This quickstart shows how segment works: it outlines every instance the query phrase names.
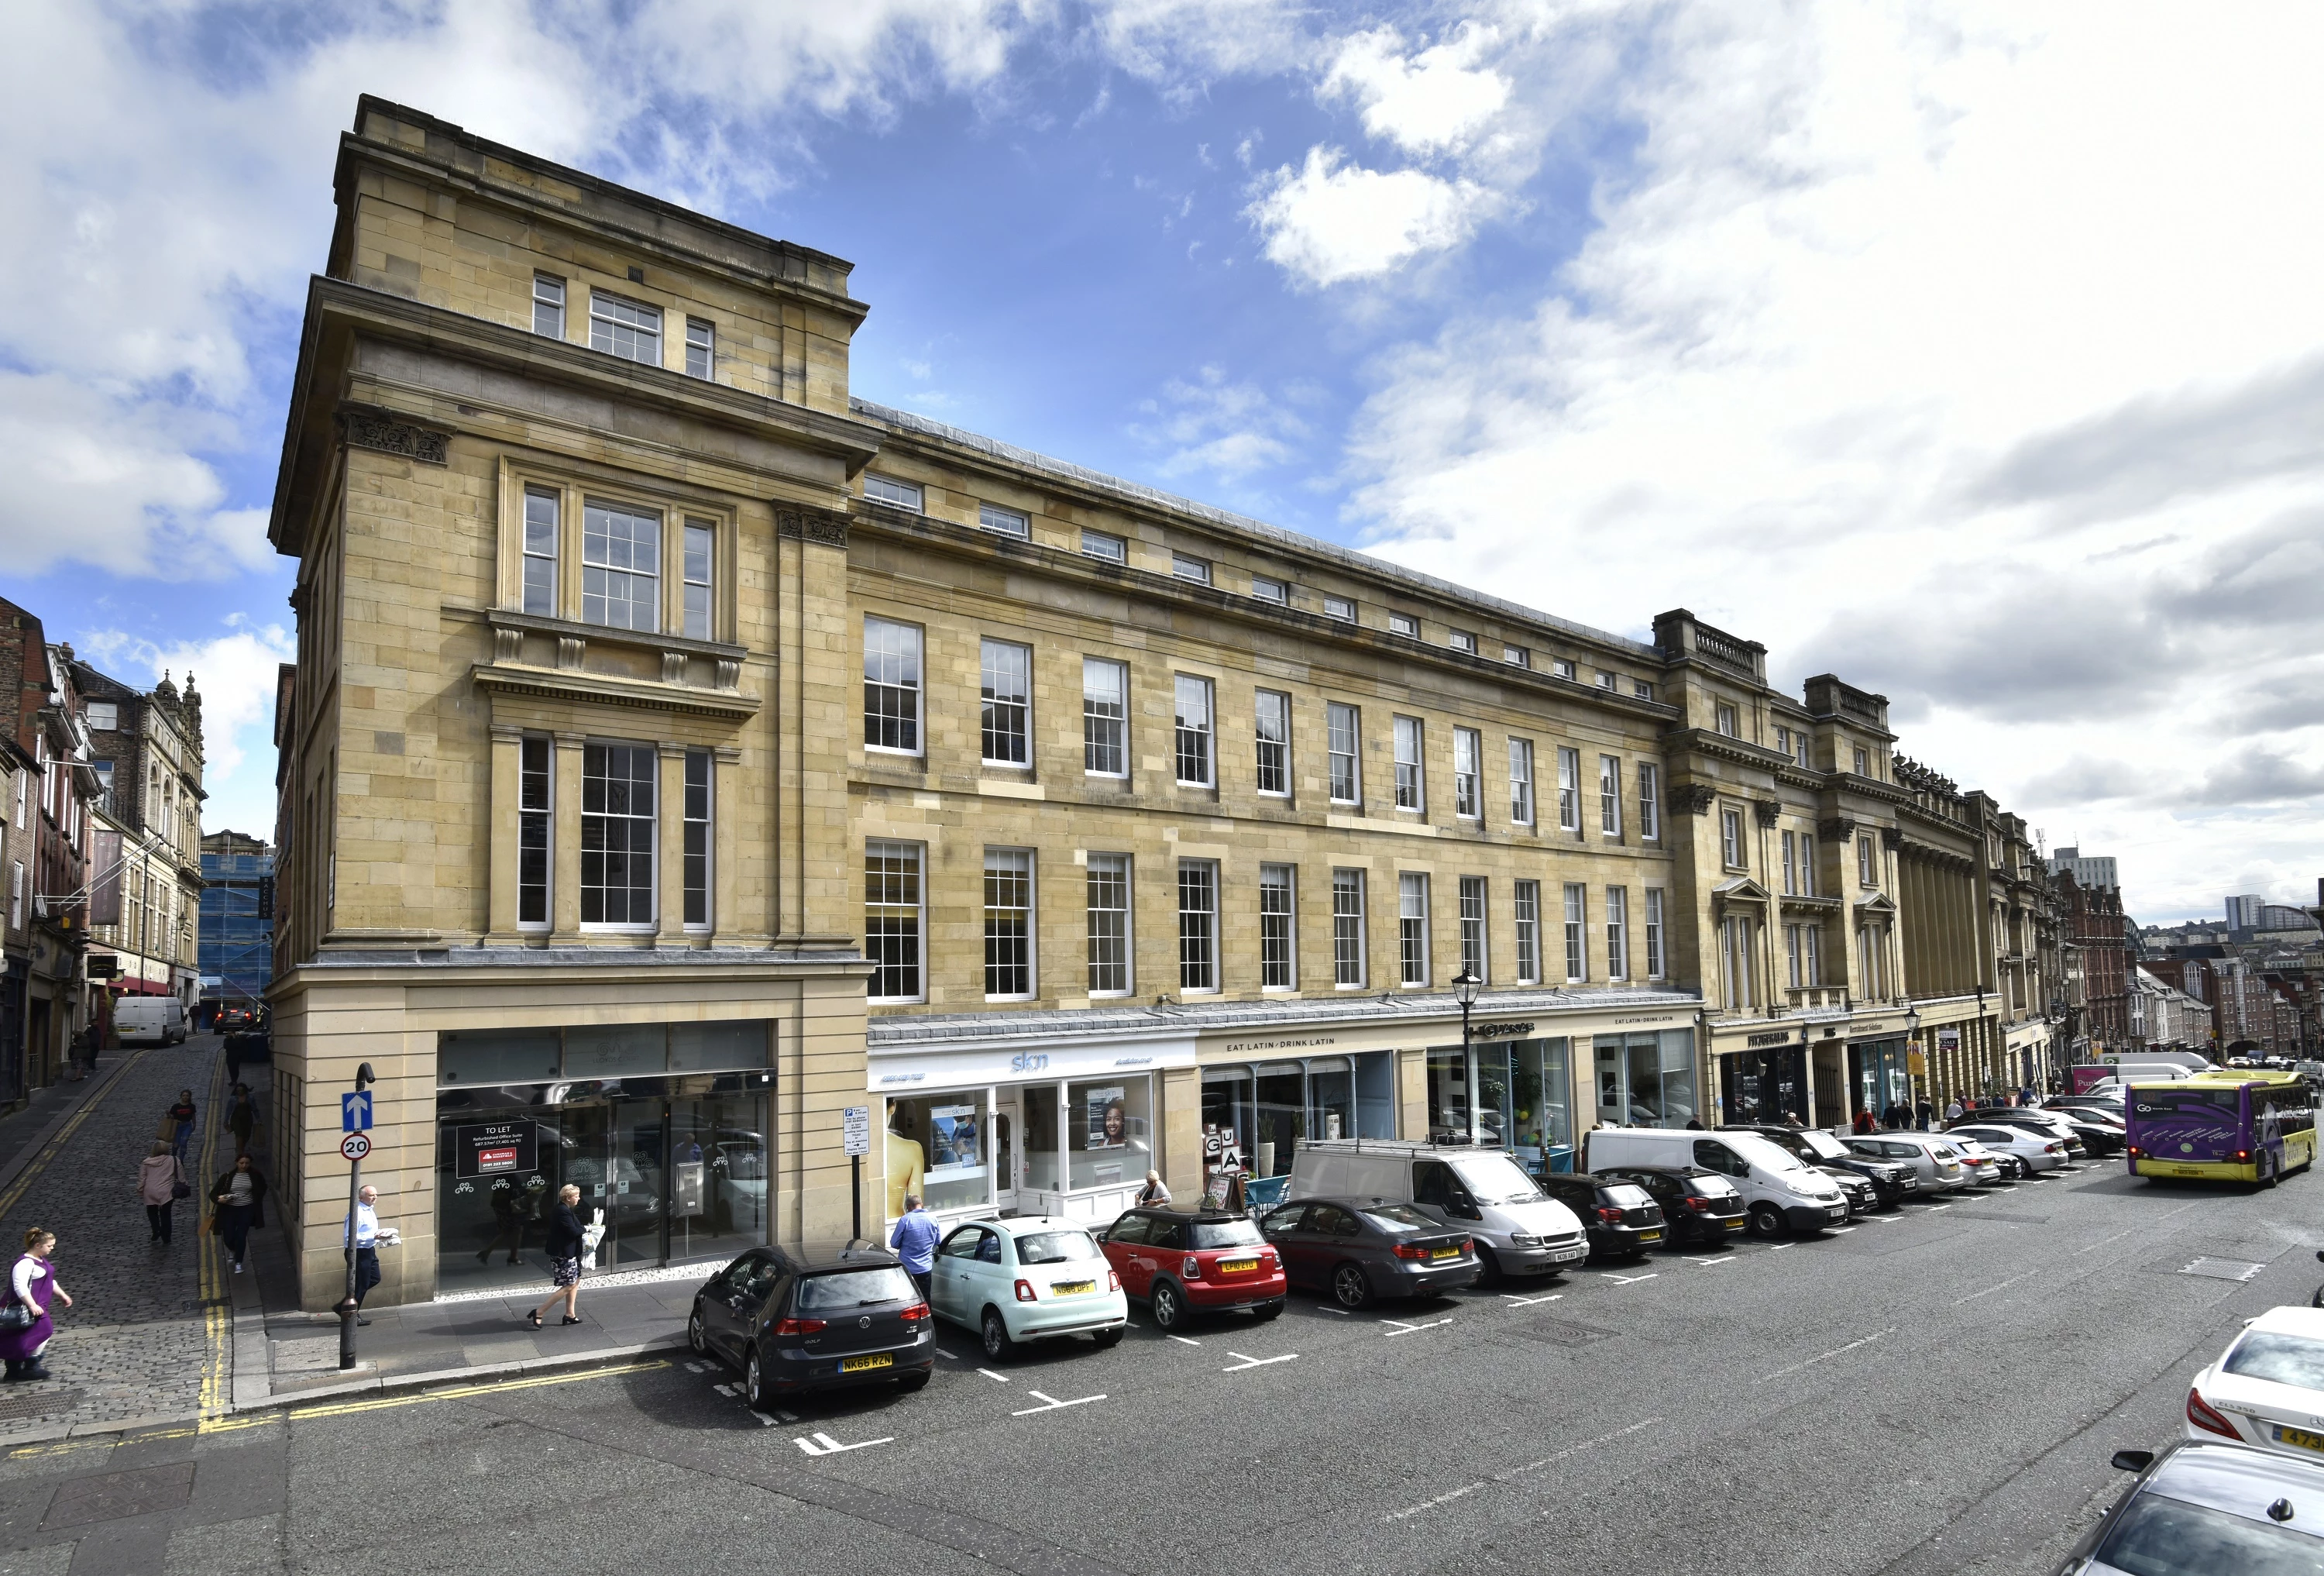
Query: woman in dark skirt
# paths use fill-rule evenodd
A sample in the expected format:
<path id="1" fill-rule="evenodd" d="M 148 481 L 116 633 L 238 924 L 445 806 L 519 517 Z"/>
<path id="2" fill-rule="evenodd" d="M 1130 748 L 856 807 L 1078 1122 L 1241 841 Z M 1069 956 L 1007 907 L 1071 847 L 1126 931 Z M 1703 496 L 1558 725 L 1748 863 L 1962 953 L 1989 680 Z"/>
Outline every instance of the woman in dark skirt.
<path id="1" fill-rule="evenodd" d="M 581 1197 L 578 1186 L 568 1184 L 560 1188 L 556 1204 L 547 1214 L 545 1249 L 556 1291 L 529 1314 L 529 1322 L 535 1330 L 542 1327 L 542 1314 L 561 1302 L 566 1305 L 562 1324 L 577 1324 L 577 1296 L 585 1231 L 576 1210 Z"/>
<path id="2" fill-rule="evenodd" d="M 29 1326 L 20 1330 L 0 1330 L 0 1358 L 5 1360 L 5 1382 L 42 1380 L 50 1377 L 42 1362 L 45 1349 L 55 1330 L 49 1309 L 52 1299 L 69 1309 L 73 1302 L 58 1283 L 53 1267 L 48 1261 L 57 1242 L 54 1234 L 36 1225 L 24 1234 L 24 1252 L 11 1271 L 9 1303 L 21 1304 L 35 1315 Z"/>

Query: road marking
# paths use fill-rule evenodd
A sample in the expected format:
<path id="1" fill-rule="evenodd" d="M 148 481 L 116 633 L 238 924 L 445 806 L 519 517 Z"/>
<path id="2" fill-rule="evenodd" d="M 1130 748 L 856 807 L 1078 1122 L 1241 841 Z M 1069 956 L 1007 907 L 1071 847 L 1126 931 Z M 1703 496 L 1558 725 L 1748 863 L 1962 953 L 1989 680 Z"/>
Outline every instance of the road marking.
<path id="1" fill-rule="evenodd" d="M 1202 1342 L 1187 1338 L 1173 1334 L 1167 1334 L 1166 1338 L 1186 1344 L 1198 1347 Z"/>
<path id="2" fill-rule="evenodd" d="M 976 1372 L 993 1380 L 1006 1384 L 1011 1382 L 1007 1377 L 991 1369 L 982 1368 L 978 1368 Z"/>
<path id="3" fill-rule="evenodd" d="M 1854 1225 L 1829 1229 L 1829 1234 L 1846 1234 L 1855 1230 Z"/>
<path id="4" fill-rule="evenodd" d="M 1766 1382 L 1800 1371 L 1805 1368 L 1873 1342 L 1894 1332 L 1895 1327 L 1889 1327 L 1838 1348 L 1828 1350 L 1752 1381 L 1754 1384 Z"/>
<path id="5" fill-rule="evenodd" d="M 767 1427 L 776 1426 L 778 1419 L 762 1413 L 753 1412 L 751 1414 L 760 1425 Z"/>
<path id="6" fill-rule="evenodd" d="M 287 1415 L 295 1420 L 341 1415 L 427 1403 L 654 1371 L 674 1366 L 666 1359 L 648 1362 L 630 1363 L 569 1373 L 536 1376 L 514 1379 L 449 1387 L 416 1395 L 342 1402 L 291 1409 Z M 221 1431 L 268 1418 L 234 1419 L 202 1425 L 203 1433 Z"/>
<path id="7" fill-rule="evenodd" d="M 1316 1311 L 1343 1316 L 1349 1316 L 1351 1311 L 1340 1308 L 1319 1305 Z"/>
<path id="8" fill-rule="evenodd" d="M 799 1419 L 796 1415 L 784 1411 L 779 1411 L 773 1415 L 776 1420 L 785 1424 L 796 1424 Z"/>
<path id="9" fill-rule="evenodd" d="M 1388 1332 L 1390 1338 L 1450 1324 L 1453 1320 L 1449 1316 L 1440 1320 L 1416 1324 L 1396 1320 L 1379 1320 L 1381 1323 L 1397 1326 Z"/>
<path id="10" fill-rule="evenodd" d="M 1706 1266 L 1735 1262 L 1739 1258 L 1739 1255 L 1729 1254 L 1722 1257 L 1707 1259 L 1693 1260 L 1698 1266 Z"/>
<path id="11" fill-rule="evenodd" d="M 731 1397 L 739 1394 L 738 1390 L 733 1383 L 720 1383 L 713 1387 L 715 1391 Z"/>
<path id="12" fill-rule="evenodd" d="M 1953 1206 L 1949 1203 L 1932 1206 L 1929 1212 L 1940 1212 L 1949 1210 Z"/>
<path id="13" fill-rule="evenodd" d="M 1872 1223 L 1877 1223 L 1885 1225 L 1898 1223 L 1897 1219 L 1886 1216 L 1868 1216 L 1865 1219 Z"/>
<path id="14" fill-rule="evenodd" d="M 1295 1353 L 1264 1359 L 1255 1359 L 1230 1350 L 1229 1355 L 1238 1359 L 1240 1366 L 1222 1369 L 1222 1372 L 1230 1373 L 1242 1371 L 1258 1367 L 1296 1359 L 1298 1354 Z"/>
<path id="15" fill-rule="evenodd" d="M 823 1456 L 863 1449 L 893 1442 L 894 1435 L 850 1444 L 842 1444 L 825 1433 L 817 1432 L 810 1437 L 795 1437 L 793 1442 L 809 1456 Z"/>
<path id="16" fill-rule="evenodd" d="M 936 1350 L 938 1355 L 955 1361 L 964 1361 L 965 1359 L 939 1346 Z"/>
<path id="17" fill-rule="evenodd" d="M 1038 1390 L 1028 1390 L 1028 1394 L 1043 1401 L 1043 1405 L 1018 1410 L 1012 1415 L 1021 1416 L 1051 1410 L 1066 1408 L 1104 1400 L 1109 1397 L 1102 1394 L 1069 1400 L 1060 1401 Z"/>
<path id="18" fill-rule="evenodd" d="M 1488 1479 L 1467 1484 L 1404 1509 L 1389 1513 L 1388 1520 L 1404 1519 L 1462 1498 L 1484 1488 L 1536 1470 L 1583 1451 L 1600 1447 L 1659 1424 L 1660 1418 L 1649 1418 L 1603 1436 L 1581 1442 L 1555 1453 L 1495 1474 Z"/>
<path id="19" fill-rule="evenodd" d="M 1505 1293 L 1500 1295 L 1517 1307 L 1528 1306 L 1560 1300 L 1564 1294 L 1552 1294 L 1533 1297 L 1522 1297 Z"/>
<path id="20" fill-rule="evenodd" d="M 1645 1279 L 1656 1277 L 1658 1272 L 1652 1272 L 1634 1276 L 1626 1276 L 1611 1272 L 1602 1272 L 1602 1278 L 1612 1280 L 1620 1285 L 1635 1284 Z"/>
<path id="21" fill-rule="evenodd" d="M 1964 1304 L 1968 1302 L 1979 1299 L 2032 1276 L 2040 1271 L 2029 1270 L 1954 1301 L 1950 1305 L 1957 1307 Z"/>
<path id="22" fill-rule="evenodd" d="M 709 1371 L 706 1364 L 689 1361 L 684 1365 L 690 1373 L 701 1374 Z"/>
<path id="23" fill-rule="evenodd" d="M 1792 1245 L 1788 1243 L 1771 1243 L 1766 1245 L 1767 1251 L 1781 1251 Z"/>

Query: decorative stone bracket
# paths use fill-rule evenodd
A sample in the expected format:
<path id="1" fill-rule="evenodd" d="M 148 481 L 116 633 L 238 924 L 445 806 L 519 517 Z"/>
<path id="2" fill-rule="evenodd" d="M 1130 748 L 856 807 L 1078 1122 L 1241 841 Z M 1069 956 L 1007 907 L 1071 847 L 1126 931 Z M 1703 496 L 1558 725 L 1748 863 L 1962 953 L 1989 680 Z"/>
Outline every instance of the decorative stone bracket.
<path id="1" fill-rule="evenodd" d="M 1845 843 L 1851 842 L 1855 829 L 1855 822 L 1849 817 L 1834 816 L 1820 820 L 1818 825 L 1819 837 L 1823 841 Z"/>
<path id="2" fill-rule="evenodd" d="M 1678 816 L 1701 816 L 1708 813 L 1718 797 L 1716 788 L 1703 783 L 1675 786 L 1669 794 L 1668 806 L 1671 812 Z"/>
<path id="3" fill-rule="evenodd" d="M 848 525 L 845 518 L 829 511 L 811 508 L 779 506 L 775 512 L 779 537 L 845 549 L 848 540 Z"/>
<path id="4" fill-rule="evenodd" d="M 346 444 L 398 456 L 421 463 L 441 465 L 448 465 L 448 434 L 396 419 L 384 412 L 356 407 L 343 409 L 338 415 Z"/>
<path id="5" fill-rule="evenodd" d="M 1772 800 L 1756 800 L 1753 806 L 1754 814 L 1757 824 L 1762 829 L 1771 828 L 1776 825 L 1780 817 L 1781 806 L 1778 802 Z"/>

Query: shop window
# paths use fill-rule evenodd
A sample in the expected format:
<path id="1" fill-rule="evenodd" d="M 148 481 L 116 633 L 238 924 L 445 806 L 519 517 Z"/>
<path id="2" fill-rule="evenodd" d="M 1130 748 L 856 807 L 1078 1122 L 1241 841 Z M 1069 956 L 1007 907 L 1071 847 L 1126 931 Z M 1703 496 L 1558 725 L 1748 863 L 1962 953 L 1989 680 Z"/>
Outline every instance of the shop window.
<path id="1" fill-rule="evenodd" d="M 1695 1090 L 1692 1030 L 1678 1030 L 1599 1036 L 1593 1040 L 1599 1120 L 1618 1126 L 1680 1128 L 1699 1115 Z"/>
<path id="2" fill-rule="evenodd" d="M 1573 1139 L 1571 1104 L 1571 1074 L 1568 1040 L 1562 1037 L 1513 1042 L 1507 1049 L 1506 1101 L 1502 1106 L 1502 1132 L 1507 1134 L 1512 1153 L 1528 1172 L 1563 1171 L 1572 1169 Z M 1489 1055 L 1498 1063 L 1501 1055 L 1480 1049 L 1480 1065 Z"/>
<path id="3" fill-rule="evenodd" d="M 1034 1084 L 1024 1087 L 1021 1096 L 1024 1120 L 1023 1148 L 1025 1169 L 1021 1185 L 1026 1188 L 1055 1192 L 1059 1184 L 1058 1150 L 1060 1111 L 1056 1084 Z"/>
<path id="4" fill-rule="evenodd" d="M 1248 1160 L 1248 1147 L 1256 1123 L 1254 1083 L 1249 1069 L 1239 1067 L 1204 1068 L 1202 1076 L 1202 1131 L 1206 1197 L 1222 1195 L 1222 1175 L 1241 1169 Z"/>
<path id="5" fill-rule="evenodd" d="M 706 1023 L 671 1024 L 669 1067 L 673 1074 L 761 1068 L 770 1065 L 771 1045 L 767 1024 L 761 1020 L 734 1020 Z"/>
<path id="6" fill-rule="evenodd" d="M 560 1039 L 557 1029 L 493 1032 L 450 1031 L 439 1036 L 437 1075 L 439 1085 L 499 1085 L 555 1081 L 561 1074 Z"/>
<path id="7" fill-rule="evenodd" d="M 1151 1076 L 1137 1075 L 1068 1084 L 1066 1101 L 1066 1148 L 1070 1185 L 1076 1190 L 1141 1184 L 1146 1171 L 1153 1166 L 1150 1111 Z"/>
<path id="8" fill-rule="evenodd" d="M 1303 1066 L 1296 1062 L 1261 1064 L 1253 1069 L 1256 1097 L 1256 1137 L 1250 1158 L 1255 1175 L 1264 1177 L 1288 1174 L 1297 1141 L 1309 1136 L 1306 1127 L 1306 1102 Z"/>
<path id="9" fill-rule="evenodd" d="M 666 1026 L 658 1024 L 594 1026 L 570 1028 L 566 1031 L 565 1077 L 576 1079 L 605 1079 L 660 1074 L 668 1069 L 668 1038 Z"/>
<path id="10" fill-rule="evenodd" d="M 1360 1054 L 1353 1057 L 1358 1129 L 1356 1137 L 1368 1138 L 1395 1138 L 1397 1135 L 1395 1055 L 1391 1051 Z"/>
<path id="11" fill-rule="evenodd" d="M 1358 1137 L 1358 1131 L 1353 1068 L 1348 1058 L 1314 1058 L 1307 1063 L 1308 1101 L 1307 1132 L 1315 1138 L 1334 1139 Z"/>
<path id="12" fill-rule="evenodd" d="M 990 1203 L 993 1172 L 988 1159 L 989 1111 L 985 1090 L 968 1090 L 889 1099 L 887 1150 L 890 1215 L 899 1215 L 902 1193 L 918 1193 L 931 1211 L 981 1207 Z"/>
<path id="13" fill-rule="evenodd" d="M 1432 1049 L 1426 1053 L 1426 1081 L 1429 1117 L 1429 1139 L 1434 1142 L 1466 1142 L 1471 1128 L 1471 1107 L 1467 1056 L 1459 1047 Z"/>

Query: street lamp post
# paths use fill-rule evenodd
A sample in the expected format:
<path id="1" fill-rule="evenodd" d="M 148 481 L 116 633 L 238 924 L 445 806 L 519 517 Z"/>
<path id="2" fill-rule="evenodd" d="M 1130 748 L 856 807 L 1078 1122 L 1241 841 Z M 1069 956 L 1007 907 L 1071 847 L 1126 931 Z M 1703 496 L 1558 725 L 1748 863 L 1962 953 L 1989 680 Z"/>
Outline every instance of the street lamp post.
<path id="1" fill-rule="evenodd" d="M 1908 1052 L 1918 1050 L 1922 1055 L 1923 1071 L 1920 1076 L 1930 1084 L 1924 1093 L 1933 1106 L 1933 1079 L 1927 1070 L 1930 1064 L 1926 1051 L 1920 1047 L 1919 1030 L 1922 1019 L 1916 1006 L 1908 1002 L 1905 1016 Z M 1917 1111 L 1914 1115 L 1917 1122 Z"/>
<path id="2" fill-rule="evenodd" d="M 1475 1147 L 1481 1139 L 1481 1102 L 1478 1067 L 1471 1037 L 1471 1013 L 1482 982 L 1464 967 L 1451 982 L 1456 999 L 1462 1009 L 1462 1046 L 1469 1108 L 1469 1143 Z"/>

